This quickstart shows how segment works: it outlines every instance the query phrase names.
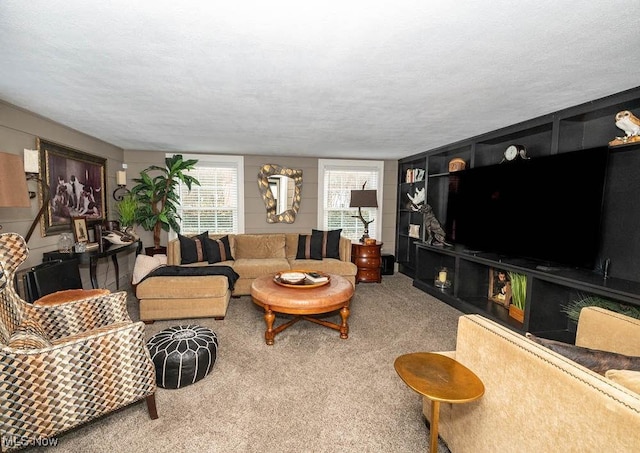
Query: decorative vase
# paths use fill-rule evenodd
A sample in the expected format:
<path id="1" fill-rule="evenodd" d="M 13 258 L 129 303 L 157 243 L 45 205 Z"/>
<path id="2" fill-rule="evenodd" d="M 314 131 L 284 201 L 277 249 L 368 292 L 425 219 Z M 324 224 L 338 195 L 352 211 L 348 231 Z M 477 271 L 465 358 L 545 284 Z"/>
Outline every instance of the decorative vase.
<path id="1" fill-rule="evenodd" d="M 71 253 L 74 243 L 74 239 L 72 233 L 61 233 L 58 240 L 57 244 L 59 252 L 64 253 Z"/>
<path id="2" fill-rule="evenodd" d="M 134 227 L 132 226 L 126 226 L 128 227 L 124 227 L 122 231 L 126 234 L 127 234 L 136 240 L 140 238 L 139 237 L 136 232 Z"/>

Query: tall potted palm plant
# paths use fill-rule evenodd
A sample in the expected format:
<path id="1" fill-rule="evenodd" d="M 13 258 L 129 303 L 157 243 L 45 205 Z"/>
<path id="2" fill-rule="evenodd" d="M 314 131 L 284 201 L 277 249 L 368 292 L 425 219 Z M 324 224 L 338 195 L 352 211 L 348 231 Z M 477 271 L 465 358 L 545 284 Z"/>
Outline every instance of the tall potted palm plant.
<path id="1" fill-rule="evenodd" d="M 178 187 L 180 182 L 184 183 L 190 191 L 193 184 L 200 185 L 199 180 L 185 173 L 195 168 L 197 160 L 193 159 L 184 160 L 182 155 L 177 154 L 165 159 L 165 167 L 153 165 L 140 172 L 140 178 L 132 179 L 136 184 L 130 191 L 136 197 L 138 204 L 136 215 L 136 221 L 145 231 L 153 231 L 154 246 L 151 254 L 159 252 L 162 248 L 160 244 L 160 235 L 162 230 L 167 231 L 171 229 L 180 233 L 178 209 L 179 203 Z"/>

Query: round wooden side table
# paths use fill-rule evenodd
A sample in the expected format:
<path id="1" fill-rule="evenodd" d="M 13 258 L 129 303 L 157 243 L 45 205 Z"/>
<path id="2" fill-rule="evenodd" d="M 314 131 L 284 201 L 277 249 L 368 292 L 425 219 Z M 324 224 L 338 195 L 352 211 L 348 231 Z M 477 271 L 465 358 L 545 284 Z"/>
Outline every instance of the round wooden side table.
<path id="1" fill-rule="evenodd" d="M 352 245 L 352 262 L 357 265 L 356 283 L 363 282 L 375 282 L 380 283 L 382 278 L 381 275 L 382 267 L 381 248 L 384 243 L 378 242 L 372 244 L 354 243 Z"/>
<path id="2" fill-rule="evenodd" d="M 401 379 L 413 390 L 431 400 L 430 449 L 432 453 L 437 453 L 439 412 L 440 402 L 457 403 L 464 403 L 473 401 L 480 398 L 484 393 L 484 385 L 474 373 L 463 365 L 451 358 L 438 353 L 418 352 L 401 355 L 394 361 L 394 366 Z"/>

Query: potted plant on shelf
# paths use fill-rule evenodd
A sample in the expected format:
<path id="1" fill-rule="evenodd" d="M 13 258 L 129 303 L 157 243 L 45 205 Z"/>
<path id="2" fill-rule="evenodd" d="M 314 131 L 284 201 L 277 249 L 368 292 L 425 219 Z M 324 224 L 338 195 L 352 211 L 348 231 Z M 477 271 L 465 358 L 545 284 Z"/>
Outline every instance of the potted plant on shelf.
<path id="1" fill-rule="evenodd" d="M 180 218 L 177 211 L 179 200 L 178 188 L 180 182 L 184 183 L 190 191 L 193 184 L 200 185 L 199 180 L 185 173 L 195 168 L 197 160 L 193 159 L 184 160 L 182 155 L 177 154 L 165 159 L 165 167 L 153 165 L 140 172 L 140 177 L 132 180 L 137 184 L 130 190 L 137 202 L 136 221 L 145 231 L 153 231 L 154 246 L 147 248 L 147 255 L 166 252 L 166 247 L 160 247 L 160 235 L 162 230 L 167 231 L 171 229 L 179 233 L 181 228 L 178 222 Z"/>
<path id="2" fill-rule="evenodd" d="M 509 315 L 523 324 L 524 321 L 524 313 L 526 301 L 526 287 L 527 279 L 526 275 L 512 272 L 509 272 L 511 299 L 511 303 L 509 306 Z"/>
<path id="3" fill-rule="evenodd" d="M 596 295 L 578 294 L 578 298 L 561 307 L 561 311 L 567 314 L 569 331 L 576 332 L 578 321 L 581 309 L 588 306 L 594 306 L 604 308 L 608 310 L 620 313 L 633 318 L 640 319 L 640 308 L 607 299 L 603 297 Z"/>

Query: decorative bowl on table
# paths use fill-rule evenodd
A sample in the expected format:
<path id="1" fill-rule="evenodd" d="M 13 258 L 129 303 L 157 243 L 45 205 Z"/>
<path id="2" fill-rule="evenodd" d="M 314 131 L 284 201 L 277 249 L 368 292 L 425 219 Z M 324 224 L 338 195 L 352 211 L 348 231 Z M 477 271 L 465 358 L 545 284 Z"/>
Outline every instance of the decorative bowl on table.
<path id="1" fill-rule="evenodd" d="M 285 271 L 276 273 L 273 279 L 275 283 L 281 286 L 293 288 L 311 289 L 326 285 L 330 283 L 330 275 L 319 271 L 294 270 L 296 271 Z"/>
<path id="2" fill-rule="evenodd" d="M 278 275 L 280 282 L 288 284 L 302 284 L 306 278 L 306 274 L 301 272 L 282 272 Z"/>

